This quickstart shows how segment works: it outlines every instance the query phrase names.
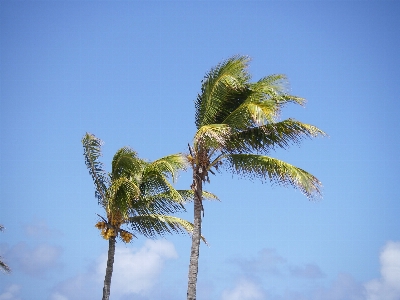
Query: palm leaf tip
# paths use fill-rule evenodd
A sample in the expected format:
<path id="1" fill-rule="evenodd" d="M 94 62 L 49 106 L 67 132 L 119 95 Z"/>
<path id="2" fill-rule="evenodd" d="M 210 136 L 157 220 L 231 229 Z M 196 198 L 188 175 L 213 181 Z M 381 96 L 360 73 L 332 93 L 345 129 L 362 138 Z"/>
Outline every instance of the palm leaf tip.
<path id="1" fill-rule="evenodd" d="M 169 155 L 161 158 L 157 160 L 150 164 L 153 169 L 162 174 L 168 178 L 171 178 L 173 182 L 176 182 L 178 177 L 178 172 L 182 170 L 186 170 L 188 168 L 189 164 L 189 163 L 188 159 L 186 155 L 182 153 L 176 153 L 178 154 Z"/>
<path id="2" fill-rule="evenodd" d="M 274 183 L 284 186 L 291 186 L 298 189 L 310 199 L 322 198 L 321 190 L 322 186 L 321 182 L 313 175 L 301 169 L 277 159 L 266 156 L 249 154 L 234 154 L 229 157 L 229 167 L 232 172 L 242 176 L 261 179 L 263 181 L 268 180 Z"/>
<path id="3" fill-rule="evenodd" d="M 129 218 L 129 223 L 132 229 L 133 230 L 149 238 L 154 238 L 157 236 L 163 236 L 167 234 L 180 233 L 187 233 L 191 235 L 194 227 L 192 223 L 178 217 L 166 215 L 154 214 L 149 214 L 147 215 L 142 215 Z M 207 245 L 207 243 L 204 237 L 201 238 Z"/>
<path id="4" fill-rule="evenodd" d="M 3 262 L 1 256 L 0 258 L 0 270 L 1 268 L 4 272 L 9 273 L 11 273 L 11 270 L 8 265 Z"/>
<path id="5" fill-rule="evenodd" d="M 239 91 L 244 89 L 250 79 L 250 76 L 247 70 L 249 60 L 249 56 L 236 55 L 224 61 L 213 68 L 207 73 L 202 82 L 201 92 L 198 96 L 195 102 L 196 113 L 195 116 L 195 124 L 198 129 L 202 126 L 209 124 L 214 124 L 221 123 L 229 113 L 228 109 L 232 101 L 237 101 L 237 96 Z"/>
<path id="6" fill-rule="evenodd" d="M 177 191 L 180 195 L 182 197 L 183 201 L 182 203 L 192 202 L 194 198 L 194 191 L 192 190 L 177 190 Z M 202 191 L 202 199 L 205 200 L 215 200 L 220 201 L 220 200 L 217 195 L 207 191 Z"/>

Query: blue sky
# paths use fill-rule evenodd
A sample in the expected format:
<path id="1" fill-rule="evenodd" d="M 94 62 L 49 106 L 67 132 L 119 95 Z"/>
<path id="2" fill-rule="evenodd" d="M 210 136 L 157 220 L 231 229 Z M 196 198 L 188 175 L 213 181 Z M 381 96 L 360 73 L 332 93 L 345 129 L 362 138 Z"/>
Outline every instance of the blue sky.
<path id="1" fill-rule="evenodd" d="M 269 74 L 282 73 L 288 76 L 291 93 L 308 99 L 306 108 L 287 106 L 281 118 L 290 117 L 316 125 L 328 133 L 330 137 L 304 141 L 301 146 L 274 152 L 271 156 L 287 161 L 316 175 L 324 183 L 323 199 L 312 203 L 297 190 L 239 179 L 227 173 L 217 174 L 205 188 L 219 196 L 221 202 L 206 202 L 203 232 L 211 246 L 201 246 L 198 291 L 199 300 L 396 299 L 400 299 L 400 218 L 398 170 L 400 166 L 399 124 L 397 120 L 400 70 L 399 46 L 400 38 L 400 4 L 396 1 L 315 1 L 237 1 L 120 1 L 116 2 L 78 1 L 0 1 L 0 223 L 7 228 L 0 236 L 0 254 L 13 270 L 10 275 L 0 274 L 0 299 L 35 299 L 58 300 L 99 299 L 104 278 L 107 244 L 94 226 L 102 212 L 94 196 L 94 186 L 84 163 L 81 138 L 88 131 L 105 141 L 102 159 L 108 169 L 114 153 L 123 146 L 131 146 L 144 158 L 153 160 L 165 155 L 185 151 L 194 134 L 194 104 L 204 74 L 219 62 L 235 54 L 249 55 L 252 59 L 250 69 L 254 81 Z M 191 239 L 183 234 L 153 241 L 140 238 L 128 245 L 118 244 L 110 299 L 121 300 L 185 299 Z M 189 188 L 191 181 L 189 172 L 181 174 L 176 187 Z M 182 217 L 192 220 L 192 208 L 189 204 Z"/>

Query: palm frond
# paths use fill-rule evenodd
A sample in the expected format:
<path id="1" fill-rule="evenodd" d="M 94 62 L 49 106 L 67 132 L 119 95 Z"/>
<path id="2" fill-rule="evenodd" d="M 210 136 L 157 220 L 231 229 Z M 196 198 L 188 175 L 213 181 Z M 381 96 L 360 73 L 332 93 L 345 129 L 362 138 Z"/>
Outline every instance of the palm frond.
<path id="1" fill-rule="evenodd" d="M 254 151 L 259 151 L 267 153 L 268 151 L 279 147 L 284 149 L 288 148 L 291 144 L 298 144 L 306 138 L 312 138 L 320 135 L 324 136 L 327 134 L 315 126 L 297 121 L 293 119 L 288 119 L 283 121 L 275 123 L 271 123 L 260 127 L 248 128 L 247 130 L 239 131 L 232 135 L 227 147 L 222 151 L 229 153 L 250 153 Z"/>
<path id="2" fill-rule="evenodd" d="M 240 105 L 242 100 L 237 97 L 238 92 L 242 90 L 246 85 L 250 78 L 247 68 L 249 60 L 248 56 L 234 56 L 219 64 L 208 72 L 202 82 L 201 94 L 199 94 L 195 103 L 196 112 L 195 117 L 195 123 L 198 129 L 202 126 L 210 124 L 218 124 L 230 114 L 232 106 L 235 108 Z M 238 102 L 236 105 L 233 103 Z"/>
<path id="3" fill-rule="evenodd" d="M 94 182 L 96 190 L 95 189 L 95 194 L 98 200 L 99 204 L 105 205 L 106 201 L 106 191 L 109 184 L 109 179 L 107 174 L 104 169 L 103 164 L 98 160 L 101 155 L 101 147 L 103 143 L 100 139 L 96 138 L 93 134 L 87 133 L 82 140 L 84 151 L 85 163 Z"/>
<path id="4" fill-rule="evenodd" d="M 153 166 L 148 165 L 144 170 L 142 176 L 140 186 L 141 194 L 145 197 L 156 195 L 162 193 L 164 193 L 175 190 L 171 184 L 165 176 L 161 173 Z"/>
<path id="5" fill-rule="evenodd" d="M 150 214 L 148 213 L 157 214 L 173 214 L 181 211 L 185 211 L 185 207 L 183 205 L 185 202 L 185 200 L 179 192 L 174 189 L 172 189 L 165 192 L 153 195 L 142 195 L 142 196 L 138 203 L 134 208 L 136 212 L 132 212 L 132 214 Z"/>
<path id="6" fill-rule="evenodd" d="M 306 100 L 300 97 L 288 94 L 288 82 L 286 76 L 282 74 L 274 74 L 265 77 L 261 79 L 255 83 L 251 85 L 251 89 L 258 92 L 263 94 L 265 99 L 271 99 L 281 106 L 286 103 L 290 102 L 298 104 L 302 106 L 305 104 Z"/>
<path id="7" fill-rule="evenodd" d="M 117 179 L 121 177 L 134 178 L 132 179 L 138 180 L 137 176 L 141 173 L 144 167 L 145 163 L 142 159 L 139 158 L 137 152 L 132 149 L 128 147 L 123 147 L 117 151 L 113 158 L 112 163 L 112 178 Z"/>
<path id="8" fill-rule="evenodd" d="M 205 125 L 200 128 L 196 133 L 193 144 L 195 149 L 199 149 L 203 147 L 209 149 L 219 149 L 224 148 L 232 133 L 232 130 L 230 126 L 226 124 L 212 124 L 210 125 Z"/>
<path id="9" fill-rule="evenodd" d="M 137 186 L 136 182 L 126 177 L 121 177 L 113 180 L 112 181 L 111 185 L 107 191 L 108 207 L 111 211 L 117 210 L 126 215 L 130 207 L 134 207 L 138 204 L 134 203 L 137 202 L 141 196 L 141 192 L 139 186 Z"/>
<path id="10" fill-rule="evenodd" d="M 11 272 L 11 270 L 7 264 L 3 262 L 3 259 L 0 255 L 0 270 L 1 268 L 4 272 L 9 273 Z M 4 226 L 0 224 L 0 231 L 4 231 Z"/>
<path id="11" fill-rule="evenodd" d="M 266 124 L 275 122 L 279 116 L 281 109 L 286 102 L 294 102 L 303 105 L 306 99 L 287 94 L 286 79 L 285 75 L 270 75 L 248 86 L 248 91 L 242 91 L 243 95 L 247 97 L 243 103 L 230 113 L 222 123 L 228 124 L 237 129 L 243 129 L 248 127 L 261 126 Z"/>
<path id="12" fill-rule="evenodd" d="M 173 182 L 176 182 L 178 173 L 178 171 L 182 170 L 186 170 L 188 166 L 188 161 L 185 155 L 181 153 L 170 155 L 169 155 L 156 160 L 151 163 L 150 164 L 147 168 L 151 168 L 158 171 L 166 177 L 171 178 Z"/>
<path id="13" fill-rule="evenodd" d="M 11 272 L 11 270 L 9 266 L 5 263 L 3 261 L 1 255 L 0 258 L 0 270 L 1 268 L 4 272 L 9 273 Z"/>
<path id="14" fill-rule="evenodd" d="M 185 202 L 192 202 L 194 198 L 194 191 L 192 190 L 177 190 L 177 192 L 181 195 Z M 214 194 L 206 191 L 202 191 L 202 196 L 203 200 L 218 200 L 219 202 L 219 198 Z"/>
<path id="15" fill-rule="evenodd" d="M 245 177 L 261 179 L 263 181 L 268 180 L 274 183 L 285 186 L 290 185 L 301 190 L 308 198 L 313 198 L 316 196 L 321 196 L 321 182 L 313 175 L 301 169 L 277 159 L 266 156 L 250 154 L 234 154 L 227 157 L 228 167 L 232 172 Z"/>
<path id="16" fill-rule="evenodd" d="M 163 236 L 167 234 L 178 233 L 186 233 L 191 234 L 193 231 L 193 225 L 192 223 L 180 218 L 172 216 L 153 214 L 149 215 L 144 215 L 136 216 L 129 218 L 129 224 L 132 230 L 137 232 L 149 238 L 153 238 L 157 236 Z M 206 239 L 202 236 L 202 240 L 207 244 Z"/>
<path id="17" fill-rule="evenodd" d="M 247 100 L 228 116 L 222 123 L 227 124 L 236 129 L 241 130 L 251 127 L 265 125 L 265 124 L 274 122 L 279 112 L 279 108 L 274 101 L 269 100 L 265 101 L 262 99 L 260 99 L 263 95 L 252 93 Z"/>

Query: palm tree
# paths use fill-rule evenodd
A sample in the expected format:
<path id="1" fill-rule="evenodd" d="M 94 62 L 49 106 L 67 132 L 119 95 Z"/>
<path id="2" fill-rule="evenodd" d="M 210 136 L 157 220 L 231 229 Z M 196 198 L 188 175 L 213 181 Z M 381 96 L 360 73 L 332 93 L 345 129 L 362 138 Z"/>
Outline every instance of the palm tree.
<path id="1" fill-rule="evenodd" d="M 100 161 L 102 141 L 91 134 L 87 133 L 82 140 L 86 165 L 95 185 L 95 193 L 99 204 L 105 209 L 105 216 L 100 216 L 101 220 L 96 225 L 104 239 L 109 241 L 108 257 L 103 290 L 103 300 L 109 299 L 115 252 L 116 240 L 118 236 L 126 243 L 130 242 L 136 232 L 150 238 L 160 235 L 176 232 L 192 232 L 194 227 L 191 223 L 180 218 L 168 215 L 183 210 L 183 203 L 193 197 L 193 191 L 180 191 L 173 188 L 168 179 L 175 180 L 178 171 L 184 168 L 187 163 L 185 156 L 181 154 L 177 154 L 164 157 L 153 162 L 148 162 L 139 158 L 136 152 L 127 147 L 122 148 L 115 153 L 112 162 L 112 172 L 108 175 L 104 170 L 103 165 Z M 130 227 L 130 231 L 123 229 L 123 225 Z M 210 193 L 209 198 L 215 198 Z"/>
<path id="2" fill-rule="evenodd" d="M 289 102 L 304 105 L 305 99 L 288 94 L 285 84 L 286 80 L 285 75 L 270 75 L 254 83 L 250 82 L 251 77 L 247 70 L 249 58 L 245 56 L 235 56 L 220 63 L 207 74 L 202 82 L 201 92 L 195 102 L 195 122 L 197 130 L 193 140 L 193 144 L 189 146 L 188 158 L 193 172 L 193 181 L 191 187 L 194 192 L 194 223 L 189 270 L 187 300 L 196 300 L 196 287 L 198 270 L 199 247 L 201 232 L 201 213 L 203 209 L 202 198 L 203 183 L 209 182 L 209 173 L 213 174 L 222 167 L 241 176 L 271 181 L 283 185 L 290 185 L 301 190 L 308 197 L 320 196 L 321 182 L 308 172 L 282 161 L 266 155 L 271 150 L 278 148 L 286 148 L 293 143 L 298 144 L 304 138 L 325 135 L 323 131 L 312 125 L 302 123 L 293 119 L 278 121 L 281 108 Z"/>
<path id="3" fill-rule="evenodd" d="M 1 256 L 0 257 L 0 269 L 1 269 L 7 273 L 10 273 L 11 271 L 11 270 L 7 264 L 3 262 Z M 3 231 L 4 230 L 4 226 L 2 225 L 0 225 L 0 231 Z"/>

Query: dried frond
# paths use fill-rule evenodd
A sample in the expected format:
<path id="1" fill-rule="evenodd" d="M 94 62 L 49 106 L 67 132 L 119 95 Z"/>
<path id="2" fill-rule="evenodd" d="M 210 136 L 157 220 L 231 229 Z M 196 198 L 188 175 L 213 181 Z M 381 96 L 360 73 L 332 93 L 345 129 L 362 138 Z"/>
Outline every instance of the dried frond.
<path id="1" fill-rule="evenodd" d="M 101 155 L 101 147 L 103 143 L 100 139 L 96 138 L 93 134 L 86 133 L 86 134 L 82 140 L 84 151 L 85 163 L 94 182 L 96 188 L 95 193 L 98 200 L 98 203 L 104 206 L 107 200 L 106 195 L 106 191 L 109 185 L 109 179 L 107 174 L 104 169 L 103 164 L 98 160 Z"/>

